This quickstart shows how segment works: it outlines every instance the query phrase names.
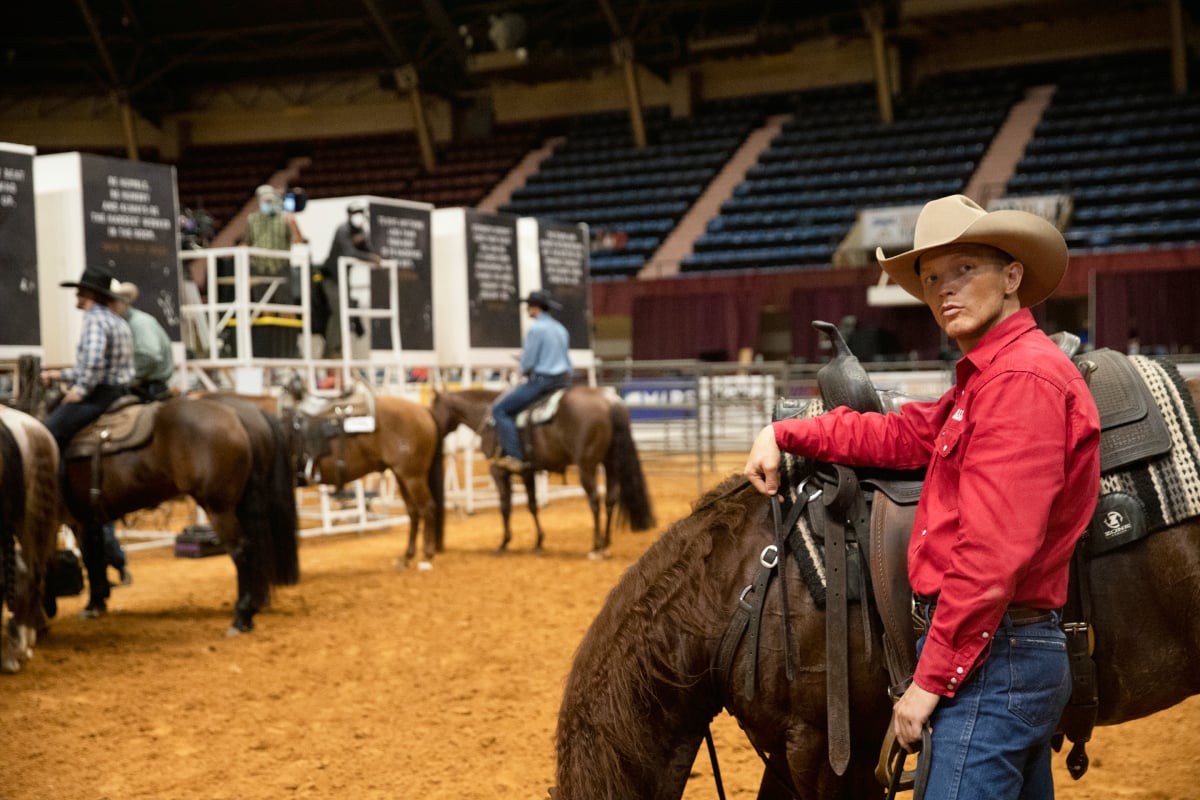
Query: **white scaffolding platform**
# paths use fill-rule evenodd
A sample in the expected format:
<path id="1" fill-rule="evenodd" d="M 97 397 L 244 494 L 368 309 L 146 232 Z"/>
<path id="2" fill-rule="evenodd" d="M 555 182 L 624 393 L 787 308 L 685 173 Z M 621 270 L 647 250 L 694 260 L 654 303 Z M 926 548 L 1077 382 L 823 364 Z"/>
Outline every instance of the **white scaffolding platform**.
<path id="1" fill-rule="evenodd" d="M 314 359 L 311 325 L 310 265 L 307 251 L 300 247 L 287 252 L 244 247 L 181 251 L 182 269 L 186 271 L 197 261 L 203 262 L 210 290 L 206 301 L 201 298 L 194 282 L 184 281 L 185 295 L 180 311 L 191 356 L 184 359 L 185 385 L 190 389 L 276 396 L 281 393 L 280 382 L 295 374 L 301 375 L 309 392 L 334 397 L 338 391 L 318 388 L 320 374 L 338 373 L 340 386 L 348 386 L 360 378 L 379 393 L 413 396 L 420 390 L 408 382 L 408 368 L 424 366 L 431 380 L 439 379 L 436 364 L 418 361 L 419 356 L 401 351 L 396 264 L 386 261 L 374 268 L 388 271 L 390 285 L 385 306 L 350 306 L 350 290 L 339 293 L 342 334 L 342 358 Z M 333 486 L 306 487 L 296 490 L 302 537 L 404 526 L 410 520 L 389 472 L 346 483 L 346 497 L 335 497 Z M 282 318 L 296 320 L 296 355 L 265 355 L 255 352 L 252 330 L 254 322 L 268 315 L 289 315 Z M 250 255 L 290 259 L 300 276 L 300 303 L 291 304 L 271 302 L 278 285 L 292 276 L 254 277 L 249 272 Z M 391 329 L 391 350 L 368 352 L 366 358 L 353 358 L 354 341 L 350 335 L 352 319 L 359 318 L 368 329 L 372 320 L 385 320 Z M 338 259 L 339 285 L 346 287 L 349 267 L 360 262 L 351 258 Z M 218 277 L 218 259 L 233 258 L 233 277 Z M 234 300 L 222 302 L 216 287 L 233 285 Z M 268 285 L 260 300 L 250 300 L 251 285 Z M 316 519 L 316 526 L 302 524 Z M 240 318 L 252 324 L 236 324 Z"/>

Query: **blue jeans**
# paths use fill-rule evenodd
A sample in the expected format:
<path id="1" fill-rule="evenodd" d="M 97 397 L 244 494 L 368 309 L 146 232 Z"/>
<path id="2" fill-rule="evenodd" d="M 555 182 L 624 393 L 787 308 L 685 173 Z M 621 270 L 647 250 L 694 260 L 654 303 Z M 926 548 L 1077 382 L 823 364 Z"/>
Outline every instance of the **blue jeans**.
<path id="1" fill-rule="evenodd" d="M 524 461 L 515 417 L 519 412 L 535 402 L 541 396 L 569 384 L 569 376 L 544 376 L 534 374 L 525 382 L 518 385 L 495 401 L 491 409 L 503 455 Z"/>
<path id="2" fill-rule="evenodd" d="M 103 525 L 104 548 L 107 565 L 112 567 L 123 573 L 126 566 L 126 556 L 118 538 L 115 533 L 115 522 L 108 522 Z"/>
<path id="3" fill-rule="evenodd" d="M 990 652 L 953 698 L 942 698 L 932 716 L 932 760 L 926 797 L 938 800 L 1047 800 L 1054 797 L 1050 740 L 1072 691 L 1065 634 L 1061 631 L 1057 612 L 1050 621 L 1020 626 L 1012 625 L 1007 613 L 992 640 Z M 918 642 L 918 655 L 926 640 L 922 636 Z"/>

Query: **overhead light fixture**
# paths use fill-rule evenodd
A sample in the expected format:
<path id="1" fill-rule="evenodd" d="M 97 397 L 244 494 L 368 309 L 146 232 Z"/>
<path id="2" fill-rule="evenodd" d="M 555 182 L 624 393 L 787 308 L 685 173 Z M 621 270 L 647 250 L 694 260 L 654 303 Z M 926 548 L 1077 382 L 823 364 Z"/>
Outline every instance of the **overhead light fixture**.
<path id="1" fill-rule="evenodd" d="M 468 73 L 481 73 L 502 71 L 521 68 L 527 64 L 528 58 L 528 51 L 522 47 L 513 50 L 489 51 L 467 55 L 466 68 Z"/>
<path id="2" fill-rule="evenodd" d="M 695 53 L 735 49 L 754 45 L 758 39 L 756 31 L 718 36 L 704 37 L 688 37 L 688 49 L 690 53 Z"/>

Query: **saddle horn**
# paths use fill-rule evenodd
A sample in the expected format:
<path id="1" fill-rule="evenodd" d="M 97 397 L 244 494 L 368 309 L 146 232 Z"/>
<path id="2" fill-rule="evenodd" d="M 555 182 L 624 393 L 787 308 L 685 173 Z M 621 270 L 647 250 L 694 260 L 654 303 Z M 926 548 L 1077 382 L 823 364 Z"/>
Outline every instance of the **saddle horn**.
<path id="1" fill-rule="evenodd" d="M 826 321 L 812 321 L 813 328 L 826 336 L 834 349 L 834 357 L 817 371 L 817 381 L 821 394 L 827 408 L 846 406 L 861 412 L 871 411 L 883 413 L 882 404 L 867 372 L 850 349 L 837 326 Z"/>

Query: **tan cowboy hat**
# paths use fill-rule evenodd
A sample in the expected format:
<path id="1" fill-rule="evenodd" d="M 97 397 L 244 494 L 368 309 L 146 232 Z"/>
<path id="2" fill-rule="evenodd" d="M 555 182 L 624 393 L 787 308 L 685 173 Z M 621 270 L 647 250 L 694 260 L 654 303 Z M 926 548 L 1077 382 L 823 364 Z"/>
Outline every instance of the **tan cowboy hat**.
<path id="1" fill-rule="evenodd" d="M 877 249 L 876 256 L 883 270 L 908 293 L 925 302 L 918 270 L 918 259 L 928 251 L 952 244 L 973 244 L 988 245 L 1004 251 L 1025 268 L 1017 296 L 1022 307 L 1034 306 L 1046 299 L 1063 279 L 1068 261 L 1068 249 L 1061 232 L 1050 222 L 1035 214 L 1017 210 L 986 211 L 965 195 L 953 195 L 929 202 L 923 207 L 916 222 L 913 249 L 887 259 L 881 247 Z"/>
<path id="2" fill-rule="evenodd" d="M 139 295 L 138 287 L 133 282 L 121 282 L 114 288 L 114 294 L 121 300 L 132 306 L 136 301 Z"/>

